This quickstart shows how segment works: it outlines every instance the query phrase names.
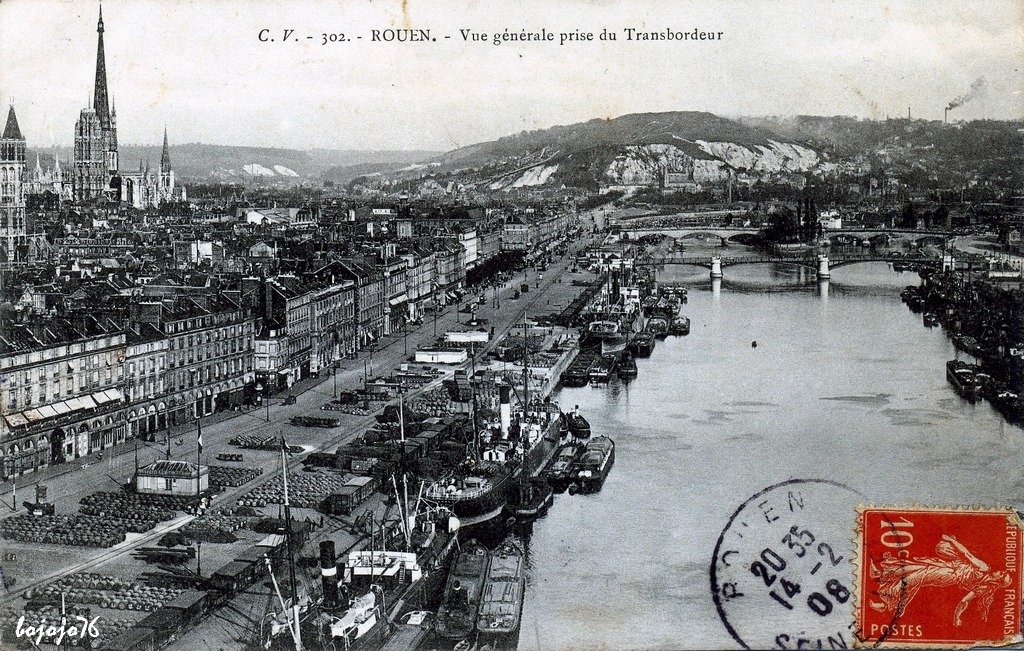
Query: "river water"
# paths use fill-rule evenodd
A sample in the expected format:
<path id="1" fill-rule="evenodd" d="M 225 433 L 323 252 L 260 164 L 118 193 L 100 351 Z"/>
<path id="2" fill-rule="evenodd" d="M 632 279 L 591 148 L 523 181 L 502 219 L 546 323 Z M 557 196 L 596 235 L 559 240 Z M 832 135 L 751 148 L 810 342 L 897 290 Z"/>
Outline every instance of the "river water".
<path id="1" fill-rule="evenodd" d="M 821 478 L 842 482 L 875 504 L 1024 504 L 1019 452 L 1024 436 L 983 402 L 972 406 L 955 394 L 946 382 L 944 362 L 956 354 L 940 328 L 929 329 L 899 301 L 902 287 L 918 282 L 916 274 L 892 272 L 883 262 L 836 268 L 826 286 L 794 267 L 757 265 L 727 267 L 724 282 L 712 285 L 703 268 L 678 267 L 659 274 L 659 280 L 677 279 L 692 283 L 685 312 L 692 320 L 691 335 L 659 341 L 651 358 L 638 360 L 639 378 L 627 384 L 562 390 L 556 397 L 565 411 L 578 404 L 596 433 L 616 439 L 617 462 L 600 494 L 558 497 L 547 515 L 536 523 L 529 545 L 529 574 L 519 649 L 591 648 L 630 649 L 695 647 L 736 648 L 712 601 L 709 576 L 714 547 L 731 514 L 748 498 L 765 487 L 791 478 Z M 852 539 L 853 512 L 835 516 L 848 519 Z"/>

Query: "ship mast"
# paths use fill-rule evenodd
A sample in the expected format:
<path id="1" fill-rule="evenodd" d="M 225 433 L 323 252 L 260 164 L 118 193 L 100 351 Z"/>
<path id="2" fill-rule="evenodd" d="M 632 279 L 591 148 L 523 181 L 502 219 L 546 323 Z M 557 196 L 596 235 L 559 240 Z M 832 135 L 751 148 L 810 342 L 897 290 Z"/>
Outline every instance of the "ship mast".
<path id="1" fill-rule="evenodd" d="M 529 414 L 529 377 L 528 366 L 529 350 L 526 312 L 524 310 L 523 321 L 524 344 L 523 363 L 523 421 L 520 427 L 520 443 L 522 452 L 520 456 L 520 463 L 521 467 L 520 476 L 520 482 L 524 480 L 523 476 L 526 472 L 525 459 L 527 451 L 528 430 L 529 424 L 528 420 Z"/>
<path id="2" fill-rule="evenodd" d="M 475 359 L 475 344 L 471 342 L 471 371 L 470 384 L 472 400 L 472 416 L 474 461 L 482 459 L 482 452 L 480 448 L 480 442 L 477 419 L 477 399 L 474 379 L 476 374 Z"/>
<path id="3" fill-rule="evenodd" d="M 283 492 L 286 534 L 286 542 L 289 566 L 289 580 L 290 584 L 292 617 L 291 623 L 293 627 L 292 635 L 295 642 L 297 651 L 302 651 L 302 646 L 299 619 L 299 601 L 295 573 L 295 565 L 292 540 L 292 523 L 288 490 L 287 467 L 287 447 L 284 437 L 282 436 L 282 448 Z"/>

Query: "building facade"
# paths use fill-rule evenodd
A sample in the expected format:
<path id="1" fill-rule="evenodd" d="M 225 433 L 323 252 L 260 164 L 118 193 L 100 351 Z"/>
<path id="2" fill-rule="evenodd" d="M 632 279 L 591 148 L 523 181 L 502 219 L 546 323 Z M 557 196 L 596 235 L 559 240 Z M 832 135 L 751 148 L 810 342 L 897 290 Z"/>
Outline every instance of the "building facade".
<path id="1" fill-rule="evenodd" d="M 77 322 L 65 319 L 53 319 L 33 325 L 10 324 L 0 336 L 0 364 L 3 416 L 0 421 L 0 473 L 5 478 L 27 474 L 44 467 L 85 456 L 124 441 L 126 434 L 123 409 L 123 364 L 126 354 L 125 332 L 112 329 L 91 318 L 84 318 Z"/>

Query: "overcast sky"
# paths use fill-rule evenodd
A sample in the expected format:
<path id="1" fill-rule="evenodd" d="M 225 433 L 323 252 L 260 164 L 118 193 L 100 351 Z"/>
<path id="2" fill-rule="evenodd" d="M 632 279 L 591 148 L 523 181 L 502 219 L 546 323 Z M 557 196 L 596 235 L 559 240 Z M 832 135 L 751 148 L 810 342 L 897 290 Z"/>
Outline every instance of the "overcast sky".
<path id="1" fill-rule="evenodd" d="M 401 0 L 296 2 L 241 0 L 106 0 L 103 4 L 108 82 L 118 110 L 120 143 L 159 143 L 166 122 L 171 141 L 308 148 L 445 150 L 525 130 L 641 111 L 704 110 L 723 115 L 841 114 L 868 117 L 905 116 L 909 105 L 914 116 L 941 120 L 944 106 L 985 76 L 984 92 L 950 115 L 956 118 L 1024 118 L 1024 1 L 917 1 L 693 2 L 543 0 L 470 1 L 408 0 L 404 16 Z M 95 63 L 97 2 L 86 0 L 0 0 L 0 91 L 4 102 L 12 100 L 29 147 L 71 143 L 76 118 L 91 96 Z M 552 32 L 612 30 L 619 35 L 616 42 L 500 44 L 463 43 L 460 28 L 486 32 L 546 28 Z M 625 42 L 625 29 L 724 32 L 721 42 Z M 428 28 L 436 43 L 373 43 L 370 29 Z M 350 42 L 321 45 L 323 32 L 346 33 Z M 276 42 L 260 42 L 258 36 L 265 27 Z M 289 43 L 279 42 L 284 29 L 296 30 Z"/>

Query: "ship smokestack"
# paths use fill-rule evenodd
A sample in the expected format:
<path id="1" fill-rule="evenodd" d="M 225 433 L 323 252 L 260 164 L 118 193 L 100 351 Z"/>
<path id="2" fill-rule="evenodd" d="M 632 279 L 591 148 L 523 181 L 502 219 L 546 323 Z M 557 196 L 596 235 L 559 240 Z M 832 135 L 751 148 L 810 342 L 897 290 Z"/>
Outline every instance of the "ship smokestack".
<path id="1" fill-rule="evenodd" d="M 501 434 L 503 438 L 508 438 L 509 430 L 511 422 L 511 410 L 510 397 L 511 389 L 508 385 L 503 385 L 499 388 L 500 400 L 500 420 Z"/>
<path id="2" fill-rule="evenodd" d="M 331 609 L 337 607 L 338 603 L 338 595 L 337 566 L 335 552 L 335 543 L 331 540 L 325 540 L 320 543 L 320 562 L 323 591 L 323 603 L 326 608 Z"/>

